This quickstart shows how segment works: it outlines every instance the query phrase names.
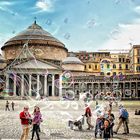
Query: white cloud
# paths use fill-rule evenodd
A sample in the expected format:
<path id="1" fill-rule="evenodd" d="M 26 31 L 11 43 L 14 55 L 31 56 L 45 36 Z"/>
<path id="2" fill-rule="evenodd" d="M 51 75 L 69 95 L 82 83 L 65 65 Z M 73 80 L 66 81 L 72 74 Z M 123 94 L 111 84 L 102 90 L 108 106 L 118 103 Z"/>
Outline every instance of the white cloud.
<path id="1" fill-rule="evenodd" d="M 37 9 L 38 7 L 39 11 L 37 12 L 45 12 L 43 11 L 52 12 L 54 9 L 54 1 L 52 0 L 38 0 L 35 5 Z"/>
<path id="2" fill-rule="evenodd" d="M 3 1 L 1 2 L 0 3 L 0 10 L 6 12 L 7 12 L 15 16 L 19 14 L 15 12 L 10 9 L 10 8 L 8 7 L 16 3 L 13 2 Z"/>
<path id="3" fill-rule="evenodd" d="M 105 49 L 109 50 L 113 50 L 114 48 L 114 50 L 118 49 L 116 50 L 130 49 L 131 47 L 130 43 L 131 44 L 135 45 L 136 44 L 140 44 L 140 24 L 134 23 L 132 24 L 119 24 L 117 32 L 117 34 L 115 34 L 115 40 L 113 35 L 112 33 L 112 38 L 110 35 L 110 39 L 103 44 L 99 49 L 105 50 Z"/>
<path id="4" fill-rule="evenodd" d="M 140 14 L 140 6 L 136 6 L 134 9 L 135 12 Z"/>

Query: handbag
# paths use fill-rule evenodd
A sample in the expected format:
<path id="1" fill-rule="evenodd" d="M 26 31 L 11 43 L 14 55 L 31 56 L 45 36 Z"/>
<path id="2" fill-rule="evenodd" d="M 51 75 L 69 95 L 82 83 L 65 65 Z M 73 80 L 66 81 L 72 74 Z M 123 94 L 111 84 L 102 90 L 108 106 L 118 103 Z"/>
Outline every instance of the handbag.
<path id="1" fill-rule="evenodd" d="M 28 119 L 28 124 L 31 125 L 32 123 L 32 119 Z"/>

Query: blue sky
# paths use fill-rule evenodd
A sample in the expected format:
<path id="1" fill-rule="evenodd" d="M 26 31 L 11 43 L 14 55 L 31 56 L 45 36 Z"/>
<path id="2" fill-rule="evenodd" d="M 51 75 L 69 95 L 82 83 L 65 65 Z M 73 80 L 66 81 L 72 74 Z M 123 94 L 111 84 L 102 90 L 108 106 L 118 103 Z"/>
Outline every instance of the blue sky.
<path id="1" fill-rule="evenodd" d="M 34 22 L 34 17 L 37 17 L 37 23 L 65 44 L 69 51 L 90 51 L 109 50 L 113 52 L 114 49 L 120 50 L 123 49 L 130 49 L 131 45 L 129 44 L 140 44 L 140 0 L 0 0 L 0 46 L 11 37 L 22 31 Z"/>

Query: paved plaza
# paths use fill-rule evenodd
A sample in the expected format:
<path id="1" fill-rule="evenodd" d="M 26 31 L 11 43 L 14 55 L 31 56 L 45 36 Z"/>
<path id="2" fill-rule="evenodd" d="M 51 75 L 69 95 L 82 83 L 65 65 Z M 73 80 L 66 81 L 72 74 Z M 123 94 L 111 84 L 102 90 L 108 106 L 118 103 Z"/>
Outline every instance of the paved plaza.
<path id="1" fill-rule="evenodd" d="M 28 100 L 22 101 L 14 101 L 15 103 L 15 111 L 5 111 L 5 104 L 6 100 L 1 100 L 0 103 L 0 138 L 3 139 L 7 140 L 14 139 L 20 139 L 20 138 L 22 131 L 19 116 L 19 114 L 23 109 L 24 104 L 28 104 L 30 108 L 30 113 L 34 112 L 33 111 L 33 106 L 38 105 L 40 106 L 43 117 L 43 121 L 41 125 L 41 140 L 54 139 L 95 139 L 94 136 L 94 129 L 92 130 L 86 130 L 87 126 L 85 122 L 82 132 L 77 130 L 78 129 L 72 130 L 68 127 L 68 120 L 71 119 L 76 119 L 80 115 L 84 114 L 84 103 L 71 101 L 26 101 Z M 134 114 L 135 108 L 140 109 L 140 105 L 139 101 L 124 101 L 126 102 L 121 102 L 127 109 L 129 112 L 129 116 L 130 114 L 129 120 L 130 134 L 128 135 L 122 135 L 123 131 L 123 128 L 121 128 L 116 136 L 115 134 L 113 140 L 117 139 L 132 140 L 136 139 L 140 139 L 140 116 Z M 118 108 L 114 104 L 113 108 L 113 112 L 115 115 L 115 129 L 118 122 Z M 94 111 L 95 107 L 95 103 L 94 101 L 91 105 L 92 111 Z M 95 117 L 93 112 L 93 121 L 92 121 L 95 127 Z M 31 137 L 31 133 L 30 131 L 29 140 Z M 13 102 L 9 100 L 10 103 Z"/>

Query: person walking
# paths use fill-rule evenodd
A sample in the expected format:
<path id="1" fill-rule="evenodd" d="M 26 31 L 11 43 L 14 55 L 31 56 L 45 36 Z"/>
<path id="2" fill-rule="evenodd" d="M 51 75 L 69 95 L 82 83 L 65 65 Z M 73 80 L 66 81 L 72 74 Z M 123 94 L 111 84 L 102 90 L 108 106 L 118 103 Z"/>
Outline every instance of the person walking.
<path id="1" fill-rule="evenodd" d="M 33 125 L 32 136 L 31 140 L 33 140 L 34 136 L 35 131 L 36 132 L 37 140 L 40 140 L 39 131 L 39 126 L 42 121 L 42 116 L 40 112 L 40 108 L 36 106 L 35 109 L 34 113 L 33 122 L 32 121 Z"/>
<path id="2" fill-rule="evenodd" d="M 12 100 L 11 107 L 12 105 L 12 109 L 14 112 L 14 108 L 15 104 Z"/>
<path id="3" fill-rule="evenodd" d="M 5 108 L 6 106 L 5 110 L 8 111 L 6 110 L 10 111 L 9 107 L 9 103 L 7 99 L 6 104 Z"/>
<path id="4" fill-rule="evenodd" d="M 86 119 L 88 126 L 87 130 L 89 130 L 93 128 L 94 127 L 91 123 L 91 119 L 92 115 L 91 110 L 88 104 L 85 104 L 85 113 Z"/>
<path id="5" fill-rule="evenodd" d="M 119 107 L 119 115 L 120 113 L 119 119 L 119 123 L 117 127 L 115 132 L 114 132 L 116 135 L 121 125 L 123 124 L 124 129 L 124 133 L 122 134 L 128 134 L 129 133 L 128 120 L 128 116 L 129 116 L 127 111 L 121 104 Z"/>
<path id="6" fill-rule="evenodd" d="M 21 139 L 19 140 L 27 140 L 29 132 L 31 121 L 31 114 L 30 116 L 28 109 L 29 111 L 29 107 L 27 106 L 25 106 L 24 109 L 20 114 L 21 123 L 23 131 L 22 136 L 21 134 Z"/>

